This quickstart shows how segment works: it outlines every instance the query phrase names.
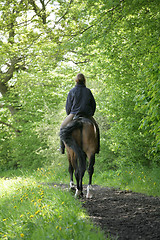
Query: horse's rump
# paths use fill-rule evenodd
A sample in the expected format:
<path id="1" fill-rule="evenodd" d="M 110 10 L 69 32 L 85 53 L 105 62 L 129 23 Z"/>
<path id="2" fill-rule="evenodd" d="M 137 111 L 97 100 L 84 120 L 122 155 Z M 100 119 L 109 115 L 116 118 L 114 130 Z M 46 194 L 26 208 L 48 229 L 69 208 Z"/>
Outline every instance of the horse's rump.
<path id="1" fill-rule="evenodd" d="M 79 118 L 81 119 L 74 120 L 65 127 L 61 129 L 60 134 L 61 140 L 76 153 L 79 155 L 79 151 L 81 148 L 81 151 L 85 152 L 88 157 L 88 154 L 95 153 L 97 148 L 98 148 L 98 140 L 97 142 L 98 137 L 96 129 L 96 127 L 93 122 L 89 119 L 85 118 Z"/>

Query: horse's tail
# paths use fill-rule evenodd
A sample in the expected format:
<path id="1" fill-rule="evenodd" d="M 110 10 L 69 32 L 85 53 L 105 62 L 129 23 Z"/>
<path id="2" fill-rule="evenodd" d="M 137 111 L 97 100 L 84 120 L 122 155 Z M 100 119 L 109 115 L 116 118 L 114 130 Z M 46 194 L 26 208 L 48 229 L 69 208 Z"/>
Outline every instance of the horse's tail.
<path id="1" fill-rule="evenodd" d="M 60 137 L 63 142 L 75 152 L 78 162 L 78 167 L 81 174 L 86 168 L 86 156 L 85 154 L 74 138 L 72 136 L 73 131 L 78 129 L 79 131 L 80 129 L 82 135 L 83 123 L 80 121 L 73 121 L 65 127 L 60 130 Z"/>

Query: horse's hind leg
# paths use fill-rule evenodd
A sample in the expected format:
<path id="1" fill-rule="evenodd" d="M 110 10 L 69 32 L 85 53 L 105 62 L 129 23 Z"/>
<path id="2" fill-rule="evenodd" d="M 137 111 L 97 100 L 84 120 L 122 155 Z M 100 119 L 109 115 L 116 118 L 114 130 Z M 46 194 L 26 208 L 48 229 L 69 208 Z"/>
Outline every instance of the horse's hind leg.
<path id="1" fill-rule="evenodd" d="M 77 189 L 76 196 L 81 197 L 83 197 L 83 179 L 86 168 L 86 154 L 84 153 L 82 153 L 81 158 L 79 160 L 79 167 L 77 173 L 77 181 L 78 179 L 77 184 Z"/>
<path id="2" fill-rule="evenodd" d="M 76 197 L 80 198 L 83 197 L 83 194 L 82 181 L 84 174 L 85 173 L 81 172 L 81 169 L 79 172 L 78 165 L 75 170 L 75 176 L 77 183 L 77 187 L 76 191 L 75 196 Z"/>
<path id="3" fill-rule="evenodd" d="M 94 172 L 95 157 L 95 154 L 93 154 L 89 159 L 89 165 L 88 169 L 89 179 L 89 183 L 87 187 L 87 193 L 86 197 L 88 198 L 92 198 L 92 192 L 91 194 L 92 189 L 92 185 L 91 187 L 92 181 L 92 176 Z"/>
<path id="4" fill-rule="evenodd" d="M 73 175 L 74 169 L 70 161 L 69 162 L 69 170 L 68 168 L 70 175 L 70 189 L 71 191 L 75 191 L 75 188 L 73 180 Z"/>
<path id="5" fill-rule="evenodd" d="M 89 160 L 88 175 L 89 173 L 89 185 L 93 184 L 92 183 L 92 176 L 94 172 L 95 157 L 95 154 L 91 155 L 91 156 Z"/>
<path id="6" fill-rule="evenodd" d="M 85 171 L 83 171 L 81 172 L 80 181 L 80 196 L 83 197 L 83 178 Z"/>
<path id="7" fill-rule="evenodd" d="M 75 176 L 77 184 L 77 189 L 76 190 L 75 197 L 81 197 L 81 192 L 79 182 L 79 172 L 77 167 L 75 170 Z"/>

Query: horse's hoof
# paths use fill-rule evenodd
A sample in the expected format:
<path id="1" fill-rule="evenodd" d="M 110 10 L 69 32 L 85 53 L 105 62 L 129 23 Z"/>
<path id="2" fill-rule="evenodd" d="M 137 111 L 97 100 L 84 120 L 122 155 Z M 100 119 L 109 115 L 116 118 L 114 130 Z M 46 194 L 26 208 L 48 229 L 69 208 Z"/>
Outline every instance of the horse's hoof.
<path id="1" fill-rule="evenodd" d="M 83 196 L 83 192 L 77 189 L 76 188 L 75 198 L 82 198 Z"/>
<path id="2" fill-rule="evenodd" d="M 87 186 L 87 191 L 86 198 L 91 199 L 93 196 L 93 187 L 90 185 Z"/>
<path id="3" fill-rule="evenodd" d="M 73 181 L 70 182 L 70 187 L 69 191 L 75 194 L 76 190 L 76 189 L 74 185 Z"/>
<path id="4" fill-rule="evenodd" d="M 73 181 L 70 181 L 70 189 L 74 189 L 75 188 L 74 183 Z"/>

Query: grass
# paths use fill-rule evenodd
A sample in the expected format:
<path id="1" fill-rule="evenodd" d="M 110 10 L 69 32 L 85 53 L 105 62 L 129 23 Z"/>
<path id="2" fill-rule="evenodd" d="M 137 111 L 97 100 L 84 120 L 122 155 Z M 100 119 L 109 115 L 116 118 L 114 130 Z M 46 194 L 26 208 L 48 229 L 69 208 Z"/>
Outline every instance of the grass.
<path id="1" fill-rule="evenodd" d="M 50 187 L 45 184 L 41 184 L 36 180 L 43 181 L 54 180 L 57 176 L 53 168 L 45 168 L 35 170 L 32 175 L 28 172 L 15 172 L 18 176 L 14 177 L 10 175 L 14 173 L 9 172 L 10 178 L 1 177 L 0 182 L 1 189 L 0 190 L 0 239 L 13 239 L 17 240 L 22 239 L 32 240 L 39 239 L 55 239 L 59 240 L 64 239 L 76 239 L 74 240 L 86 239 L 101 240 L 106 239 L 103 233 L 99 229 L 95 227 L 89 219 L 84 209 L 82 209 L 80 202 L 73 198 L 70 192 L 64 191 L 55 187 L 55 188 Z"/>
<path id="2" fill-rule="evenodd" d="M 145 194 L 151 196 L 160 196 L 160 176 L 159 178 L 160 168 L 157 166 L 149 168 L 136 165 L 132 166 L 134 167 L 125 167 L 116 171 L 112 170 L 104 171 L 105 172 L 100 172 L 100 174 L 95 174 L 94 178 L 95 178 L 96 183 L 105 186 L 119 188 L 122 190 L 130 190 L 134 192 L 144 193 Z"/>
<path id="3" fill-rule="evenodd" d="M 0 174 L 0 239 L 17 240 L 22 239 L 31 240 L 40 239 L 69 240 L 73 239 L 75 240 L 88 239 L 95 240 L 99 239 L 101 240 L 106 239 L 105 234 L 93 225 L 84 209 L 81 207 L 81 203 L 74 198 L 71 193 L 67 191 L 63 191 L 57 187 L 50 187 L 46 183 L 69 183 L 68 164 L 66 155 L 64 156 L 56 157 L 56 161 L 50 166 L 32 171 L 23 171 L 21 170 L 2 172 Z M 97 184 L 105 186 L 119 188 L 123 190 L 130 190 L 143 193 L 154 196 L 160 196 L 160 183 L 159 174 L 160 170 L 158 167 L 146 168 L 141 166 L 125 167 L 116 171 L 112 170 L 108 170 L 102 171 L 102 166 L 99 164 L 97 156 L 95 167 L 95 172 L 93 176 L 93 184 Z M 86 171 L 83 183 L 88 184 L 88 175 Z"/>

